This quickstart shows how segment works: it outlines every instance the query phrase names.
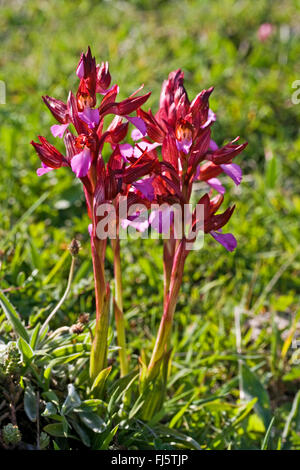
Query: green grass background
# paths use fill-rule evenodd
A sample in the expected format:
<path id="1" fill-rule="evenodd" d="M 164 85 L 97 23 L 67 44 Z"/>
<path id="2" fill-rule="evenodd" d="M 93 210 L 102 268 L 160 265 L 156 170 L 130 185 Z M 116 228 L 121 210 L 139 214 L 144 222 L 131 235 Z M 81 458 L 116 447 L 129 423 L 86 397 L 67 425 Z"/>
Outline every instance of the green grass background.
<path id="1" fill-rule="evenodd" d="M 300 313 L 300 251 L 299 247 L 300 209 L 300 105 L 292 105 L 293 81 L 300 78 L 300 6 L 298 1 L 204 0 L 178 1 L 140 0 L 130 1 L 13 0 L 0 2 L 0 79 L 6 83 L 6 104 L 0 106 L 0 285 L 25 319 L 34 324 L 60 296 L 66 284 L 68 269 L 66 246 L 75 235 L 81 240 L 82 245 L 72 294 L 57 316 L 57 325 L 73 323 L 81 311 L 94 312 L 92 272 L 85 206 L 80 186 L 66 168 L 38 178 L 35 171 L 40 164 L 29 142 L 40 133 L 54 142 L 49 129 L 54 121 L 40 99 L 44 93 L 65 100 L 69 89 L 77 89 L 75 70 L 80 53 L 90 45 L 98 61 L 109 60 L 113 83 L 119 83 L 121 97 L 125 98 L 142 83 L 153 92 L 148 104 L 157 111 L 161 83 L 173 69 L 182 68 L 185 73 L 185 84 L 191 99 L 204 88 L 215 86 L 210 105 L 219 118 L 213 127 L 213 138 L 219 145 L 239 135 L 250 143 L 238 160 L 244 171 L 244 182 L 237 188 L 227 180 L 226 203 L 235 202 L 237 207 L 228 227 L 236 236 L 239 245 L 232 255 L 212 240 L 206 239 L 203 250 L 189 254 L 177 311 L 174 337 L 175 355 L 173 369 L 175 375 L 183 371 L 175 389 L 177 394 L 186 392 L 187 398 L 177 401 L 178 410 L 187 404 L 185 417 L 179 416 L 173 426 L 193 435 L 203 448 L 258 448 L 265 434 L 264 412 L 256 406 L 256 414 L 251 412 L 238 432 L 232 423 L 240 397 L 239 393 L 234 312 L 240 309 L 243 359 L 259 381 L 258 389 L 247 387 L 248 398 L 267 392 L 270 416 L 275 416 L 270 446 L 277 447 L 299 386 L 300 368 L 295 357 L 297 351 L 291 347 L 283 358 L 282 349 L 285 338 L 300 335 L 296 322 Z M 134 363 L 141 347 L 151 348 L 161 314 L 163 286 L 160 241 L 123 241 L 124 295 L 130 347 Z M 297 408 L 290 425 L 287 448 L 300 448 L 300 413 Z M 257 39 L 257 30 L 262 22 L 271 22 L 275 28 L 271 38 L 262 43 Z M 197 403 L 202 399 L 217 394 L 226 395 L 212 404 Z M 0 312 L 0 335 L 6 335 L 9 328 Z M 111 272 L 112 252 L 108 249 L 107 270 Z"/>

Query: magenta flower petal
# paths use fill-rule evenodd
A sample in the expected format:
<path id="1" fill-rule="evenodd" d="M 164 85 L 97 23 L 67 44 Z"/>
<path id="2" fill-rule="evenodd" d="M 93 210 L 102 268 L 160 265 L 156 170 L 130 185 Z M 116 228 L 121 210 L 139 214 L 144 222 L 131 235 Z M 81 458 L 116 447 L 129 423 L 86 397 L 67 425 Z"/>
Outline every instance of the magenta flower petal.
<path id="1" fill-rule="evenodd" d="M 222 164 L 220 165 L 224 172 L 233 180 L 236 185 L 238 185 L 241 183 L 242 179 L 242 171 L 239 165 L 235 164 L 236 163 L 232 163 L 230 164 Z"/>
<path id="2" fill-rule="evenodd" d="M 134 228 L 140 232 L 144 232 L 149 226 L 149 224 L 148 220 L 139 220 L 135 221 L 135 220 L 124 219 L 121 221 L 121 225 L 123 229 L 125 229 L 129 226 L 133 227 Z"/>
<path id="3" fill-rule="evenodd" d="M 207 184 L 221 194 L 224 194 L 225 192 L 226 191 L 224 186 L 223 186 L 218 178 L 212 178 L 208 180 L 207 179 Z"/>
<path id="4" fill-rule="evenodd" d="M 232 252 L 236 248 L 237 244 L 237 242 L 233 234 L 229 233 L 224 233 L 211 231 L 210 233 L 213 238 L 222 245 L 229 251 Z"/>
<path id="5" fill-rule="evenodd" d="M 97 85 L 96 92 L 104 96 L 114 89 L 116 86 L 117 85 L 114 85 L 107 89 L 106 90 L 102 88 Z M 118 85 L 116 89 L 117 95 L 119 92 L 119 86 Z"/>
<path id="6" fill-rule="evenodd" d="M 128 159 L 133 156 L 134 151 L 133 147 L 129 144 L 125 143 L 126 144 L 119 144 L 119 146 L 120 152 L 125 162 L 128 162 Z"/>
<path id="7" fill-rule="evenodd" d="M 134 157 L 138 159 L 147 148 L 148 153 L 149 152 L 153 150 L 157 147 L 161 145 L 160 143 L 156 143 L 150 144 L 152 143 L 142 141 L 138 143 L 138 148 L 136 145 L 134 148 Z"/>
<path id="8" fill-rule="evenodd" d="M 91 129 L 95 128 L 98 124 L 100 119 L 99 110 L 86 107 L 84 110 L 84 111 L 78 113 L 78 115 L 82 121 L 84 121 L 89 127 Z"/>
<path id="9" fill-rule="evenodd" d="M 42 167 L 37 169 L 36 172 L 38 176 L 41 176 L 55 169 L 47 166 L 42 162 Z"/>
<path id="10" fill-rule="evenodd" d="M 84 65 L 83 61 L 82 56 L 81 57 L 76 70 L 76 74 L 78 77 L 78 78 L 82 79 L 84 76 Z"/>
<path id="11" fill-rule="evenodd" d="M 69 125 L 70 124 L 56 124 L 52 126 L 51 127 L 50 129 L 52 134 L 55 137 L 63 138 L 65 132 Z"/>
<path id="12" fill-rule="evenodd" d="M 216 116 L 214 112 L 213 112 L 210 108 L 208 112 L 208 116 L 207 121 L 200 127 L 203 129 L 207 127 L 212 123 L 216 121 Z"/>
<path id="13" fill-rule="evenodd" d="M 143 232 L 148 229 L 149 225 L 149 223 L 147 213 L 144 213 L 139 211 L 135 214 L 130 216 L 129 215 L 127 219 L 124 219 L 121 221 L 121 225 L 123 229 L 125 229 L 130 226 L 134 228 L 140 232 Z"/>
<path id="14" fill-rule="evenodd" d="M 181 141 L 180 141 L 176 139 L 176 146 L 178 150 L 184 152 L 182 153 L 188 154 L 190 150 L 190 148 L 192 144 L 192 139 L 185 139 Z"/>
<path id="15" fill-rule="evenodd" d="M 174 214 L 171 206 L 167 206 L 169 207 L 162 209 L 152 210 L 149 217 L 149 221 L 151 225 L 156 232 L 161 233 L 168 234 L 173 220 L 174 220 Z"/>
<path id="16" fill-rule="evenodd" d="M 138 181 L 134 183 L 133 184 L 134 187 L 143 194 L 143 196 L 149 200 L 149 201 L 153 201 L 155 196 L 153 185 L 152 182 L 153 184 L 154 177 L 150 177 Z"/>
<path id="17" fill-rule="evenodd" d="M 90 224 L 88 226 L 88 231 L 90 236 L 92 236 L 93 232 L 93 226 L 94 225 Z"/>
<path id="18" fill-rule="evenodd" d="M 133 131 L 132 129 L 131 136 L 132 140 L 137 141 L 141 139 L 142 139 L 143 135 L 138 129 L 134 129 Z"/>
<path id="19" fill-rule="evenodd" d="M 193 181 L 197 181 L 198 178 L 200 173 L 200 165 L 198 165 L 196 169 L 196 170 Z"/>
<path id="20" fill-rule="evenodd" d="M 82 150 L 82 151 L 74 156 L 71 161 L 71 167 L 73 171 L 79 179 L 85 176 L 86 176 L 90 168 L 92 159 L 90 150 L 86 147 Z"/>
<path id="21" fill-rule="evenodd" d="M 143 137 L 144 136 L 147 134 L 147 128 L 145 123 L 142 118 L 136 117 L 132 117 L 125 115 L 126 119 L 130 122 L 139 130 Z"/>
<path id="22" fill-rule="evenodd" d="M 218 148 L 218 146 L 214 140 L 210 139 L 209 149 L 213 151 L 216 151 Z"/>

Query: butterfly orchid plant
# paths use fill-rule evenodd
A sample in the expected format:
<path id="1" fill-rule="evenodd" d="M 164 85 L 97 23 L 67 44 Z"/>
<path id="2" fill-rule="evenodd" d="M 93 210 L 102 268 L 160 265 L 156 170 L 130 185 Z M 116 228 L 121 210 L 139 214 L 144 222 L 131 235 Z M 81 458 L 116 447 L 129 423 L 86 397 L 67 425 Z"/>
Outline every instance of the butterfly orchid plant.
<path id="1" fill-rule="evenodd" d="M 107 345 L 109 321 L 110 286 L 104 267 L 108 237 L 113 248 L 115 288 L 113 303 L 115 314 L 121 376 L 129 374 L 129 367 L 123 311 L 120 236 L 122 230 L 129 228 L 144 232 L 150 228 L 163 234 L 165 221 L 169 221 L 168 236 L 163 237 L 164 295 L 162 318 L 150 361 L 144 353 L 140 359 L 140 392 L 144 397 L 141 415 L 147 421 L 161 408 L 164 400 L 172 347 L 171 342 L 171 331 L 186 258 L 199 233 L 208 234 L 230 251 L 235 249 L 236 241 L 233 235 L 222 231 L 234 211 L 234 205 L 219 213 L 224 197 L 225 189 L 218 177 L 223 174 L 228 175 L 238 186 L 242 178 L 241 168 L 232 160 L 248 145 L 237 143 L 238 138 L 219 148 L 211 136 L 211 128 L 217 118 L 209 106 L 209 98 L 214 88 L 203 90 L 190 102 L 183 84 L 184 76 L 181 70 L 171 72 L 167 80 L 163 83 L 158 113 L 141 109 L 151 94 L 138 95 L 142 86 L 124 101 L 117 101 L 119 85 L 111 85 L 111 78 L 107 62 L 97 65 L 89 47 L 87 53 L 82 54 L 76 72 L 80 82 L 75 96 L 70 90 L 67 103 L 49 96 L 43 96 L 44 102 L 58 123 L 51 127 L 52 136 L 64 140 L 65 151 L 64 155 L 43 137 L 39 136 L 39 142 L 32 143 L 41 161 L 41 166 L 36 172 L 40 176 L 61 167 L 69 167 L 82 183 L 90 222 L 89 229 L 95 286 L 96 324 L 90 358 L 90 377 L 92 382 L 98 384 L 98 394 L 103 393 L 104 382 L 111 369 L 107 364 Z M 180 209 L 181 219 L 186 206 L 191 207 L 193 187 L 201 182 L 206 192 L 199 198 L 198 203 L 190 212 L 189 230 L 178 237 L 173 205 Z M 103 156 L 104 145 L 109 148 L 110 156 L 105 162 Z M 198 206 L 202 207 L 200 225 L 197 210 Z M 126 213 L 120 208 L 126 198 Z M 128 140 L 129 123 L 134 127 Z M 107 214 L 111 212 L 113 216 L 107 224 Z M 140 216 L 144 213 L 151 214 L 145 219 Z M 105 125 L 111 115 L 110 124 Z"/>

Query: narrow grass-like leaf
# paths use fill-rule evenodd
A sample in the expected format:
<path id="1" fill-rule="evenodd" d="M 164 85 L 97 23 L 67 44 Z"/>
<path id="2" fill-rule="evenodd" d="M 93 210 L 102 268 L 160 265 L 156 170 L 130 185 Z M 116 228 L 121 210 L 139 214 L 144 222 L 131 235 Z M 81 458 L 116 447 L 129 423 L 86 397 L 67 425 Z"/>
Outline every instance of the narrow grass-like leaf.
<path id="1" fill-rule="evenodd" d="M 282 436 L 283 443 L 284 442 L 285 442 L 288 436 L 291 426 L 293 420 L 296 416 L 298 412 L 300 405 L 300 390 L 299 390 L 296 395 L 293 401 L 292 407 L 287 419 L 286 422 Z"/>
<path id="2" fill-rule="evenodd" d="M 270 423 L 264 438 L 261 448 L 261 450 L 267 450 L 269 440 L 271 432 L 272 427 L 274 422 L 275 417 L 273 417 Z"/>
<path id="3" fill-rule="evenodd" d="M 100 371 L 98 375 L 94 381 L 92 386 L 91 391 L 92 391 L 98 387 L 103 387 L 108 376 L 111 371 L 112 367 L 111 366 L 107 368 Z"/>
<path id="4" fill-rule="evenodd" d="M 185 444 L 185 447 L 192 449 L 198 450 L 202 450 L 200 445 L 196 440 L 189 436 L 185 435 L 185 434 L 173 429 L 171 429 L 163 425 L 157 425 L 157 429 L 164 435 L 169 438 L 172 437 L 176 439 L 176 440 Z"/>
<path id="5" fill-rule="evenodd" d="M 82 352 L 89 351 L 90 349 L 90 345 L 82 343 L 80 344 L 68 344 L 57 348 L 52 351 L 51 352 L 51 356 L 56 357 L 60 357 L 70 355 L 78 352 Z"/>
<path id="6" fill-rule="evenodd" d="M 18 314 L 13 306 L 4 294 L 0 290 L 0 304 L 5 314 L 8 321 L 9 321 L 13 328 L 16 334 L 21 337 L 27 342 L 29 342 L 29 335 L 21 321 Z"/>
<path id="7" fill-rule="evenodd" d="M 111 430 L 104 440 L 100 448 L 100 450 L 107 450 L 119 427 L 119 424 L 118 424 Z"/>
<path id="8" fill-rule="evenodd" d="M 32 350 L 35 350 L 36 345 L 37 347 L 39 337 L 39 333 L 41 325 L 42 324 L 38 323 L 37 324 L 31 334 L 30 343 L 30 347 L 31 345 Z"/>

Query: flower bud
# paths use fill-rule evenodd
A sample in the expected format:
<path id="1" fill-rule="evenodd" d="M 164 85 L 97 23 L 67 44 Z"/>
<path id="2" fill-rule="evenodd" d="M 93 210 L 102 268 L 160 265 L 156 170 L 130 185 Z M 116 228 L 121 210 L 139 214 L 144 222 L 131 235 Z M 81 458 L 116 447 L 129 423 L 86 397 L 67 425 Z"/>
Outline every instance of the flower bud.
<path id="1" fill-rule="evenodd" d="M 109 71 L 108 62 L 102 62 L 101 66 L 97 68 L 97 83 L 96 92 L 102 93 L 103 91 L 107 90 L 110 85 L 111 81 L 111 76 Z"/>
<path id="2" fill-rule="evenodd" d="M 42 136 L 38 136 L 40 143 L 37 143 L 31 140 L 31 143 L 35 149 L 41 161 L 47 166 L 51 168 L 60 168 L 64 162 L 64 158 L 62 154 L 51 144 Z"/>
<path id="3" fill-rule="evenodd" d="M 64 124 L 68 122 L 68 118 L 67 105 L 63 102 L 62 101 L 46 95 L 47 96 L 42 96 L 42 98 L 44 102 L 56 120 L 62 124 Z"/>

